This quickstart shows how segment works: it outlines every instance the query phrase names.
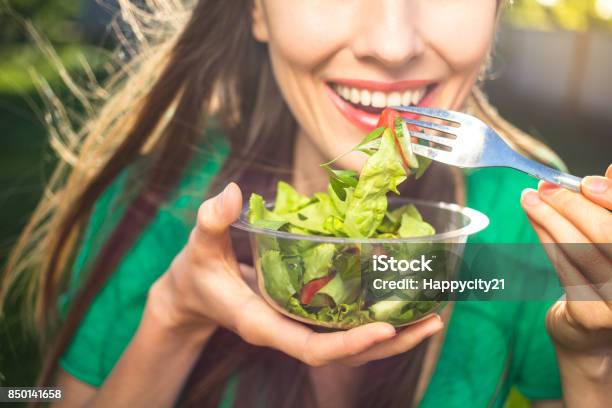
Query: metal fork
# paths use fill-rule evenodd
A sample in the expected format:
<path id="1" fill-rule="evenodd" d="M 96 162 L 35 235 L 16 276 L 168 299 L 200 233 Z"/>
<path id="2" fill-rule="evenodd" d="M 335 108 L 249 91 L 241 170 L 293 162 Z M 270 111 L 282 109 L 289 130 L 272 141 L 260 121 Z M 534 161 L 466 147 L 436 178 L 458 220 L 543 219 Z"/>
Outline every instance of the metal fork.
<path id="1" fill-rule="evenodd" d="M 449 150 L 444 150 L 438 147 L 412 143 L 412 148 L 415 154 L 426 157 L 439 162 L 463 168 L 504 167 L 513 168 L 545 181 L 555 184 L 576 192 L 581 192 L 581 178 L 555 170 L 525 157 L 515 151 L 491 128 L 479 119 L 464 113 L 432 108 L 400 106 L 394 106 L 393 109 L 438 119 L 453 123 L 458 126 L 445 125 L 417 119 L 403 118 L 406 123 L 422 128 L 441 132 L 452 137 L 437 136 L 427 133 L 410 130 L 411 135 L 421 140 L 432 142 Z"/>

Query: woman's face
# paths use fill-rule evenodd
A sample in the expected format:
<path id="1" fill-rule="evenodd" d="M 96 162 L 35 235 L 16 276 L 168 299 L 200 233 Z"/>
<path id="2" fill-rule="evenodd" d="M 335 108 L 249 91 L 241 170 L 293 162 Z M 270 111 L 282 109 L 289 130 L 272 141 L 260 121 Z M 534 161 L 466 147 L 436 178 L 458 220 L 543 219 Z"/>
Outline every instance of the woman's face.
<path id="1" fill-rule="evenodd" d="M 405 104 L 456 109 L 460 107 L 478 76 L 494 36 L 497 6 L 494 0 L 255 0 L 253 32 L 257 39 L 267 43 L 276 79 L 287 103 L 298 121 L 301 131 L 325 158 L 333 158 L 349 150 L 362 139 L 365 133 L 375 127 L 380 111 L 386 106 Z M 363 161 L 362 155 L 348 155 L 338 165 L 358 169 Z"/>

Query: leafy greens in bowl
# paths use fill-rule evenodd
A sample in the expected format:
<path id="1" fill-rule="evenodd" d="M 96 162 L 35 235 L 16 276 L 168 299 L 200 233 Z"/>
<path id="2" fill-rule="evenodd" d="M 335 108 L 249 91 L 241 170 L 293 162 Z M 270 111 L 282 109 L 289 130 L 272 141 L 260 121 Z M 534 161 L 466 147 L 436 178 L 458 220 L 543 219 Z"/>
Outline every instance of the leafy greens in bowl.
<path id="1" fill-rule="evenodd" d="M 247 208 L 234 226 L 249 232 L 260 290 L 264 298 L 279 311 L 295 319 L 321 326 L 344 329 L 375 321 L 385 321 L 397 326 L 408 325 L 441 308 L 446 300 L 445 292 L 406 284 L 409 279 L 417 282 L 426 279 L 452 279 L 468 235 L 484 228 L 488 222 L 483 214 L 457 205 L 387 197 L 389 191 L 398 194 L 397 186 L 414 172 L 418 178 L 429 163 L 412 153 L 410 135 L 405 124 L 394 111 L 384 111 L 380 122 L 381 126 L 372 132 L 354 149 L 367 153 L 369 157 L 360 174 L 347 170 L 335 170 L 331 166 L 334 161 L 321 165 L 329 172 L 330 180 L 327 190 L 308 197 L 300 194 L 286 182 L 279 182 L 273 206 L 266 204 L 263 196 L 252 194 Z M 405 267 L 393 269 L 387 261 L 393 259 Z"/>

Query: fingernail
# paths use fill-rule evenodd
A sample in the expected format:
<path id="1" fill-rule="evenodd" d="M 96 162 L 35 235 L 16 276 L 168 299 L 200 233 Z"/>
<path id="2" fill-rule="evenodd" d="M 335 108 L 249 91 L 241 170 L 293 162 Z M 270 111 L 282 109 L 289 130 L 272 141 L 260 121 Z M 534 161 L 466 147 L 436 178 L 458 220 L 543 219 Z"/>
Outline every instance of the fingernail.
<path id="1" fill-rule="evenodd" d="M 218 208 L 222 210 L 224 207 L 224 203 L 226 196 L 227 196 L 230 184 L 228 184 L 221 193 L 217 196 L 218 198 L 217 205 L 218 203 Z"/>
<path id="2" fill-rule="evenodd" d="M 392 326 L 388 326 L 385 330 L 387 336 L 392 337 L 396 335 L 397 333 L 396 329 Z"/>
<path id="3" fill-rule="evenodd" d="M 609 179 L 603 177 L 597 176 L 589 176 L 584 178 L 583 183 L 586 188 L 593 193 L 600 194 L 606 192 L 609 188 L 611 183 Z"/>
<path id="4" fill-rule="evenodd" d="M 534 189 L 529 188 L 524 190 L 523 191 L 521 197 L 522 202 L 527 205 L 529 206 L 533 206 L 538 205 L 541 201 L 538 194 Z"/>
<path id="5" fill-rule="evenodd" d="M 540 181 L 538 188 L 541 193 L 548 196 L 553 194 L 560 190 L 560 186 L 550 183 L 544 181 Z"/>
<path id="6" fill-rule="evenodd" d="M 434 322 L 430 324 L 427 331 L 427 335 L 432 335 L 436 333 L 441 330 L 444 326 L 444 324 L 441 318 L 438 314 L 435 314 L 433 318 L 430 319 L 434 321 Z"/>

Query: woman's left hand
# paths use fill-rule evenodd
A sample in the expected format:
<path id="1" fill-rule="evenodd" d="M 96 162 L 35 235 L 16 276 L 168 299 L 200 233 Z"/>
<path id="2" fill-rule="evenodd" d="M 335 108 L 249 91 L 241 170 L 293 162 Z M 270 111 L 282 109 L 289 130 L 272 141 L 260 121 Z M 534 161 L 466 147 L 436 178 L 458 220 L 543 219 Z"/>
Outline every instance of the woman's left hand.
<path id="1" fill-rule="evenodd" d="M 584 359 L 599 364 L 598 369 L 610 370 L 612 366 L 612 256 L 612 183 L 612 164 L 604 177 L 593 176 L 584 178 L 581 195 L 542 181 L 537 191 L 530 189 L 524 190 L 521 201 L 532 225 L 542 243 L 555 245 L 544 245 L 566 291 L 566 297 L 552 306 L 547 315 L 547 327 L 558 349 L 562 349 L 567 355 L 590 356 Z M 593 359 L 600 356 L 602 360 Z"/>

